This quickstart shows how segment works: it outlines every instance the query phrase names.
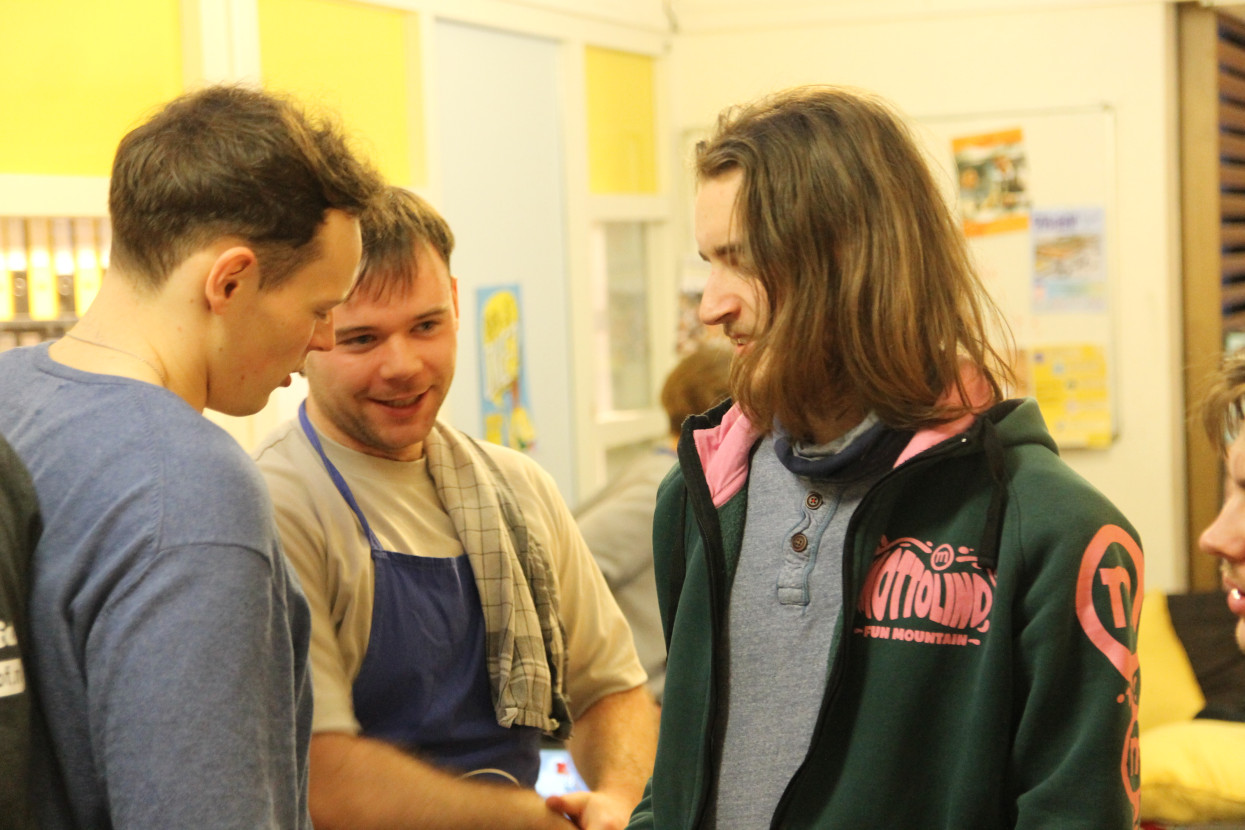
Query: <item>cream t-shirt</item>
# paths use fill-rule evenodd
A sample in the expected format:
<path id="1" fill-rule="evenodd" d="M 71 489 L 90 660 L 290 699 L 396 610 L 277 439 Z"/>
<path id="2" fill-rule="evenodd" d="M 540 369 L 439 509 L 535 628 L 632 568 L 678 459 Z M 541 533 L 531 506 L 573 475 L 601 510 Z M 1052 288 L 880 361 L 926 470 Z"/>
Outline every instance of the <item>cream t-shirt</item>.
<path id="1" fill-rule="evenodd" d="M 255 456 L 270 490 L 285 554 L 298 573 L 313 616 L 310 655 L 314 696 L 313 732 L 360 732 L 353 710 L 352 688 L 367 650 L 373 606 L 373 565 L 366 536 L 345 500 L 339 493 L 296 419 L 282 425 L 262 442 Z M 531 533 L 542 540 L 553 564 L 568 655 L 567 687 L 572 717 L 577 718 L 603 696 L 642 685 L 647 678 L 635 652 L 630 631 L 551 477 L 528 457 L 506 447 L 480 442 L 512 486 Z M 385 549 L 423 556 L 454 557 L 464 553 L 449 516 L 442 508 L 424 458 L 410 463 L 379 458 L 351 450 L 318 433 L 325 453 L 345 478 L 373 531 Z"/>

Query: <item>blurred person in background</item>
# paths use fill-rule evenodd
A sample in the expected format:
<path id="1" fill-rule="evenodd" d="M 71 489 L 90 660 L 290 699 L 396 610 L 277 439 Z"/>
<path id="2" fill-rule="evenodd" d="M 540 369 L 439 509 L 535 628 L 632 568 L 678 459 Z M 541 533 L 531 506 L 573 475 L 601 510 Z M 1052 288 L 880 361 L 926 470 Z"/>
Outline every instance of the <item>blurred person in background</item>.
<path id="1" fill-rule="evenodd" d="M 730 346 L 722 340 L 707 340 L 680 361 L 666 378 L 661 391 L 661 403 L 668 417 L 669 431 L 665 437 L 625 468 L 618 476 L 578 508 L 575 515 L 579 528 L 630 626 L 639 657 L 649 677 L 648 686 L 660 703 L 665 676 L 666 648 L 658 605 L 653 564 L 652 534 L 657 488 L 676 461 L 675 450 L 683 421 L 691 415 L 700 414 L 729 397 Z"/>

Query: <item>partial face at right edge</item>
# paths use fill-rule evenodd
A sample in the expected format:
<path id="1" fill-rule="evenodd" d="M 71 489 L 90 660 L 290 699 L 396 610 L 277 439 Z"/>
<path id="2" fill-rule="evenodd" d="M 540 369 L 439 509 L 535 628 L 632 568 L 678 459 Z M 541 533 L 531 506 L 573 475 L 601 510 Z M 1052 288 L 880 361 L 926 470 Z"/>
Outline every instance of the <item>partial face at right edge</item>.
<path id="1" fill-rule="evenodd" d="M 1227 594 L 1228 607 L 1237 618 L 1236 639 L 1239 648 L 1245 652 L 1245 433 L 1238 435 L 1228 449 L 1226 464 L 1226 479 L 1224 485 L 1224 503 L 1214 521 L 1205 530 L 1199 539 L 1201 549 L 1219 559 L 1223 587 Z"/>

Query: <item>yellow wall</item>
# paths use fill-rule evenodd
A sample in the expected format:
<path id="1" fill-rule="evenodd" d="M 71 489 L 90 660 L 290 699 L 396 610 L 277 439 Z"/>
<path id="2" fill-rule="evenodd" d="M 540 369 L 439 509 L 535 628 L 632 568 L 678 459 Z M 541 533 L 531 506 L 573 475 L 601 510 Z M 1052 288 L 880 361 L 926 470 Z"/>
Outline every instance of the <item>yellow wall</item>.
<path id="1" fill-rule="evenodd" d="M 114 4 L 95 0 L 5 0 L 0 9 L 3 43 L 0 60 L 0 173 L 108 177 L 114 152 L 119 139 L 157 105 L 183 92 L 180 0 L 127 0 L 123 13 Z"/>
<path id="2" fill-rule="evenodd" d="M 364 148 L 392 183 L 416 187 L 427 183 L 419 73 L 418 18 L 404 12 L 337 0 L 258 0 L 261 71 L 266 88 L 291 92 L 302 100 L 338 111 L 348 131 L 365 142 Z"/>
<path id="3" fill-rule="evenodd" d="M 585 56 L 585 79 L 587 97 L 590 185 L 591 192 L 600 194 L 657 193 L 654 75 L 653 58 L 645 56 L 587 46 Z"/>

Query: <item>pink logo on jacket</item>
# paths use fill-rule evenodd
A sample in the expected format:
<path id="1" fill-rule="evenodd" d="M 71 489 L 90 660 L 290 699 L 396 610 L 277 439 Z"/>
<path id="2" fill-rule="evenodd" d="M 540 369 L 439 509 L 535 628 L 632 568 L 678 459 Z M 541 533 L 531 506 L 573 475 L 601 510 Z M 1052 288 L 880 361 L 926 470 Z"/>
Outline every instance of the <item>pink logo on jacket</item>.
<path id="1" fill-rule="evenodd" d="M 1130 721 L 1121 754 L 1121 777 L 1134 809 L 1134 827 L 1139 821 L 1140 752 L 1138 727 L 1140 669 L 1135 647 L 1144 591 L 1144 555 L 1136 541 L 1123 529 L 1115 525 L 1103 525 L 1083 553 L 1076 591 L 1077 615 L 1085 634 L 1122 676 L 1127 687 L 1116 700 L 1129 708 Z"/>
<path id="2" fill-rule="evenodd" d="M 992 570 L 982 568 L 972 548 L 905 537 L 891 542 L 883 537 L 877 549 L 857 601 L 858 616 L 867 622 L 854 632 L 864 637 L 939 645 L 976 646 L 982 644 L 979 635 L 988 631 L 996 581 Z"/>

